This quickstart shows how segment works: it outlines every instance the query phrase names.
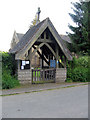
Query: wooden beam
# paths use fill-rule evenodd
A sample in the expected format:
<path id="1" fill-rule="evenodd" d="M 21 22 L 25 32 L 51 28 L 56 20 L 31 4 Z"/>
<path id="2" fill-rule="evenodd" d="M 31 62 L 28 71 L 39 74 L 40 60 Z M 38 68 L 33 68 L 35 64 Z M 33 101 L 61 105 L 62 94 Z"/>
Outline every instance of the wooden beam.
<path id="1" fill-rule="evenodd" d="M 59 59 L 59 49 L 57 43 L 56 46 L 56 68 L 59 68 L 59 61 L 57 64 L 57 62 Z"/>
<path id="2" fill-rule="evenodd" d="M 26 43 L 26 46 L 15 55 L 15 59 L 18 60 L 18 59 L 22 59 L 22 56 L 24 56 L 26 52 L 30 49 L 37 40 L 47 27 L 47 19 L 44 23 L 39 29 L 36 33 L 36 35 L 34 35 L 30 41 L 29 41 L 27 45 Z"/>
<path id="3" fill-rule="evenodd" d="M 51 51 L 55 57 L 56 59 L 56 54 L 52 48 L 48 43 L 42 43 L 37 47 L 36 51 L 33 52 L 35 52 L 41 47 L 44 45 L 46 45 Z"/>
<path id="4" fill-rule="evenodd" d="M 52 48 L 48 43 L 45 43 L 45 44 L 51 51 L 55 57 L 56 59 L 56 54 Z"/>
<path id="5" fill-rule="evenodd" d="M 39 49 L 45 44 L 43 43 L 41 43 L 33 52 L 31 55 L 30 59 L 32 59 L 32 55 L 33 57 L 38 50 Z M 34 47 L 35 49 L 35 46 Z"/>
<path id="6" fill-rule="evenodd" d="M 49 65 L 49 63 L 43 55 L 37 50 L 37 52 L 42 59 Z M 34 49 L 37 49 L 35 48 L 37 47 L 33 46 Z"/>
<path id="7" fill-rule="evenodd" d="M 44 58 L 43 50 L 42 48 L 42 69 L 44 65 L 43 56 Z"/>
<path id="8" fill-rule="evenodd" d="M 49 43 L 56 43 L 52 40 L 48 39 L 38 39 L 37 42 L 43 42 L 46 43 L 44 42 Z"/>
<path id="9" fill-rule="evenodd" d="M 57 57 L 55 52 L 54 51 L 48 43 L 41 43 L 33 52 L 31 55 L 30 60 L 32 60 L 32 55 L 33 57 L 38 50 L 38 54 L 39 53 L 38 49 L 39 49 L 44 45 L 46 45 L 51 51 L 55 57 L 56 58 Z M 46 59 L 44 59 L 46 63 L 48 64 L 50 63 L 46 62 Z M 46 57 L 40 56 L 44 58 Z M 35 49 L 35 46 L 34 47 Z"/>

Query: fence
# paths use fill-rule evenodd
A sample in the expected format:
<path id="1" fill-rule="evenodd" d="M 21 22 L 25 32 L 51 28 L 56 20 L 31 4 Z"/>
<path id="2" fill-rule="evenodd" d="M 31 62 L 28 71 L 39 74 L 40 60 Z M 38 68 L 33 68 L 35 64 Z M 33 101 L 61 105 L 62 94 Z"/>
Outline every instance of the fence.
<path id="1" fill-rule="evenodd" d="M 42 83 L 55 82 L 56 76 L 56 69 L 54 68 L 50 69 L 33 69 L 32 72 L 32 84 L 37 83 Z"/>

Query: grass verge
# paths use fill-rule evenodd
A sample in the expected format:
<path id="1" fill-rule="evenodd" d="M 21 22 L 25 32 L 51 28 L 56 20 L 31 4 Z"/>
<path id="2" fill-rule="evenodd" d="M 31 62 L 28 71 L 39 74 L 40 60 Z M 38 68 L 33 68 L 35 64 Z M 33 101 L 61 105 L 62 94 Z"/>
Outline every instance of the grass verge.
<path id="1" fill-rule="evenodd" d="M 64 87 L 53 88 L 40 90 L 41 89 L 37 90 L 36 90 L 28 92 L 18 93 L 8 94 L 4 95 L 0 95 L 1 96 L 5 96 L 18 95 L 27 93 L 40 92 L 53 90 L 63 89 L 64 88 L 77 87 L 85 85 L 89 85 L 86 83 L 84 84 L 76 85 L 72 85 Z"/>

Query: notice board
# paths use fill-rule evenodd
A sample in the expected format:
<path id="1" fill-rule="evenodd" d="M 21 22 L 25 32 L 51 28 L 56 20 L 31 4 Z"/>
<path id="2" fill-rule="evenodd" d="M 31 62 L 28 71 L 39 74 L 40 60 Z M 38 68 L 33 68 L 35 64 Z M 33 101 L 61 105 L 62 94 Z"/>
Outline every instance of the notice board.
<path id="1" fill-rule="evenodd" d="M 55 68 L 56 66 L 56 60 L 50 60 L 50 67 L 51 67 Z"/>

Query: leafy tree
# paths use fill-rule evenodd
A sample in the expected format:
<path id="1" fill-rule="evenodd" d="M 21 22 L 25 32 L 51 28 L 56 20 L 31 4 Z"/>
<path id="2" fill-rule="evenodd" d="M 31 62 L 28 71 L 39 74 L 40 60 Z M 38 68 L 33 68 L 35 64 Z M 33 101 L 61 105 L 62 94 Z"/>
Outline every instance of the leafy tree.
<path id="1" fill-rule="evenodd" d="M 39 6 L 38 9 L 38 10 L 35 16 L 35 17 L 32 22 L 32 25 L 30 25 L 30 28 L 38 24 L 40 21 L 39 19 L 41 11 Z"/>
<path id="2" fill-rule="evenodd" d="M 77 53 L 81 51 L 81 52 L 88 53 L 89 53 L 89 45 L 90 47 L 89 39 L 90 35 L 89 37 L 90 31 L 90 27 L 89 29 L 90 25 L 89 26 L 90 22 L 89 24 L 90 17 L 89 19 L 90 13 L 90 2 L 78 2 L 74 3 L 70 3 L 75 7 L 73 8 L 72 8 L 74 12 L 74 14 L 70 13 L 69 14 L 72 19 L 76 24 L 76 27 L 73 26 L 69 24 L 69 27 L 73 33 L 68 33 L 68 34 L 70 37 L 72 41 L 72 45 L 70 46 L 70 50 Z"/>

